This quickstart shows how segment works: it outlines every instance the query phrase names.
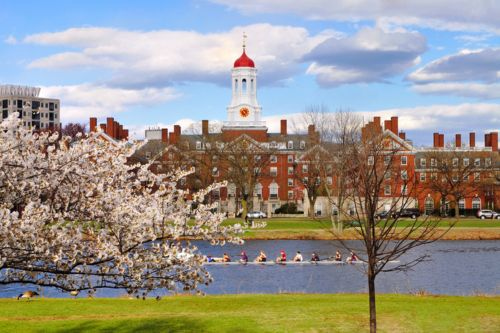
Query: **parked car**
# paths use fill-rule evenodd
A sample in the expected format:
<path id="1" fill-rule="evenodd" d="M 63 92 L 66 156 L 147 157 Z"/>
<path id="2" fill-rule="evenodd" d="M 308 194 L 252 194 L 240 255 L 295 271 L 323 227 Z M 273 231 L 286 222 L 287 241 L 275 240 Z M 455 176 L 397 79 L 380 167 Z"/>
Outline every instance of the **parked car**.
<path id="1" fill-rule="evenodd" d="M 394 216 L 397 217 L 409 217 L 413 219 L 414 219 L 420 216 L 421 215 L 419 209 L 417 208 L 404 208 L 400 210 L 401 211 L 395 213 Z"/>
<path id="2" fill-rule="evenodd" d="M 486 210 L 482 209 L 484 210 L 478 210 L 476 216 L 481 219 L 487 219 L 485 218 L 492 219 L 500 219 L 500 213 L 490 210 Z"/>
<path id="3" fill-rule="evenodd" d="M 389 213 L 388 211 L 385 211 L 375 214 L 375 218 L 380 219 L 387 219 L 389 217 Z"/>
<path id="4" fill-rule="evenodd" d="M 247 213 L 247 218 L 261 218 L 259 219 L 265 218 L 267 217 L 266 213 L 259 211 L 251 211 Z"/>

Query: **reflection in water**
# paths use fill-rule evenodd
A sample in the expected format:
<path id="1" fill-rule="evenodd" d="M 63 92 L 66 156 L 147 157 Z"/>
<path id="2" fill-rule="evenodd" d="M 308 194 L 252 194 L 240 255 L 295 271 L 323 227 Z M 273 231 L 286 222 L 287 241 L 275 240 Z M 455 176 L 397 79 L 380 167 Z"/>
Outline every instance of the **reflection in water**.
<path id="1" fill-rule="evenodd" d="M 403 263 L 423 254 L 429 254 L 431 260 L 417 265 L 411 272 L 381 273 L 377 278 L 377 293 L 409 293 L 421 290 L 434 294 L 469 295 L 477 293 L 500 294 L 500 263 L 498 259 L 500 241 L 440 241 L 414 249 L 399 260 Z M 366 280 L 363 270 L 363 265 L 276 265 L 270 266 L 250 265 L 206 266 L 214 278 L 214 283 L 202 290 L 209 294 L 260 293 L 355 293 L 367 291 Z M 226 251 L 235 261 L 243 249 L 252 261 L 262 249 L 273 260 L 282 249 L 291 257 L 299 250 L 307 261 L 313 252 L 318 253 L 321 259 L 332 258 L 338 248 L 342 251 L 345 258 L 348 253 L 342 250 L 340 243 L 329 241 L 315 241 L 293 240 L 289 241 L 248 241 L 243 245 L 227 245 L 223 247 L 213 247 L 203 242 L 194 242 L 203 254 L 219 257 Z M 0 286 L 0 297 L 15 297 L 22 291 L 35 288 L 31 286 Z M 108 290 L 98 290 L 97 297 L 113 297 L 123 295 L 124 291 Z M 68 297 L 55 289 L 44 288 L 43 295 L 53 297 Z M 351 242 L 350 245 L 360 248 L 361 242 Z M 165 293 L 157 290 L 153 295 Z M 358 254 L 363 258 L 363 253 L 359 249 Z"/>

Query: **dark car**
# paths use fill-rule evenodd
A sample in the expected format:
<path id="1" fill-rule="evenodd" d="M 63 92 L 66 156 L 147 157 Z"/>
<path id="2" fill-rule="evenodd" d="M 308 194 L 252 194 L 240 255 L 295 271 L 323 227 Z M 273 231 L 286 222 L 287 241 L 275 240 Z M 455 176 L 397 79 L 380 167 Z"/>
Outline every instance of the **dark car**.
<path id="1" fill-rule="evenodd" d="M 401 211 L 395 213 L 394 216 L 397 217 L 409 217 L 413 219 L 414 219 L 420 216 L 421 215 L 419 209 L 417 208 L 404 208 L 400 210 Z"/>
<path id="2" fill-rule="evenodd" d="M 378 213 L 374 216 L 378 219 L 388 219 L 386 218 L 390 217 L 390 212 L 386 211 L 384 211 L 379 213 Z"/>

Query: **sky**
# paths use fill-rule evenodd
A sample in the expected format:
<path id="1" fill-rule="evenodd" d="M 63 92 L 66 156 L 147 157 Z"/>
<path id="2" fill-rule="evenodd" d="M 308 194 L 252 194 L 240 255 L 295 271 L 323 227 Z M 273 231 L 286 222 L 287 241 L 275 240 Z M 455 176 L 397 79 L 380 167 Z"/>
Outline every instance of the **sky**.
<path id="1" fill-rule="evenodd" d="M 331 111 L 348 110 L 358 113 L 367 121 L 376 115 L 386 118 L 400 116 L 399 126 L 417 146 L 432 144 L 432 132 L 445 133 L 445 141 L 454 141 L 454 133 L 461 133 L 463 139 L 471 131 L 478 132 L 476 142 L 481 145 L 485 132 L 498 131 L 500 124 L 500 1 L 488 0 L 307 0 L 272 0 L 98 1 L 42 1 L 5 1 L 0 12 L 0 83 L 42 87 L 41 96 L 61 99 L 61 122 L 88 122 L 89 117 L 96 116 L 101 122 L 110 115 L 130 129 L 134 137 L 142 138 L 147 127 L 169 127 L 178 124 L 185 128 L 204 119 L 221 122 L 227 118 L 226 107 L 230 101 L 230 72 L 234 62 L 242 53 L 242 33 L 247 35 L 247 53 L 255 62 L 258 72 L 258 99 L 270 132 L 279 131 L 279 119 L 299 119 L 302 112 L 321 105 Z"/>

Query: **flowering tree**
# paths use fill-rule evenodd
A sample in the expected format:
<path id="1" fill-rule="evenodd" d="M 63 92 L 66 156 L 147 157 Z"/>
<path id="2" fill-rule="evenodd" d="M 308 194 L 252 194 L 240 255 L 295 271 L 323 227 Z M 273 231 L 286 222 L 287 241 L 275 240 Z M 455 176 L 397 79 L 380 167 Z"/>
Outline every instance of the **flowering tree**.
<path id="1" fill-rule="evenodd" d="M 98 288 L 116 288 L 135 293 L 159 288 L 193 290 L 201 283 L 210 283 L 211 277 L 202 267 L 203 258 L 194 246 L 181 242 L 185 238 L 200 237 L 215 244 L 227 241 L 242 242 L 236 235 L 242 231 L 239 225 L 222 226 L 223 216 L 209 212 L 212 206 L 201 204 L 204 195 L 223 184 L 215 184 L 197 193 L 191 194 L 191 199 L 200 202 L 193 213 L 186 192 L 176 188 L 176 182 L 190 172 L 175 172 L 165 175 L 155 175 L 149 171 L 149 165 L 127 165 L 127 159 L 137 147 L 124 143 L 111 143 L 102 139 L 98 133 L 91 133 L 75 141 L 68 137 L 59 138 L 59 133 L 36 133 L 22 128 L 15 117 L 9 117 L 0 124 L 0 284 L 23 283 L 57 287 L 63 290 L 94 290 Z"/>

